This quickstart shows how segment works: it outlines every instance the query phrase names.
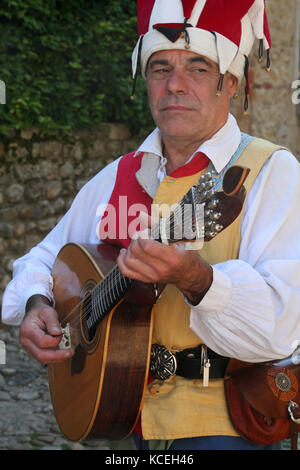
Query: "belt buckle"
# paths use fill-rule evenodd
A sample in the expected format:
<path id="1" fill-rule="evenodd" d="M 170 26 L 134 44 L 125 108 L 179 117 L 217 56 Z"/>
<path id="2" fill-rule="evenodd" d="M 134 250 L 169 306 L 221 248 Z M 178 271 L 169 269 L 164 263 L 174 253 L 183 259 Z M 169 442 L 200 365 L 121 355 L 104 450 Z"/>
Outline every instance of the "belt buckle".
<path id="1" fill-rule="evenodd" d="M 169 378 L 174 375 L 175 375 L 177 367 L 177 363 L 175 355 L 173 353 L 163 346 L 158 344 L 153 344 L 151 348 L 150 365 L 150 374 L 155 378 L 161 380 L 165 380 Z"/>

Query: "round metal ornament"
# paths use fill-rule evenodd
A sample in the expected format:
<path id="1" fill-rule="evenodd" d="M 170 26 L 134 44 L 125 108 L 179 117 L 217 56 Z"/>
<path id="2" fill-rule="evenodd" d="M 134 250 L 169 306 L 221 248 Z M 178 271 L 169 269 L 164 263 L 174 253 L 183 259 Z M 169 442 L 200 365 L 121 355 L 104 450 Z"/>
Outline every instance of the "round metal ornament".
<path id="1" fill-rule="evenodd" d="M 176 358 L 174 354 L 163 346 L 157 344 L 153 344 L 151 348 L 150 365 L 150 374 L 155 378 L 161 380 L 165 380 L 175 374 L 177 366 Z"/>

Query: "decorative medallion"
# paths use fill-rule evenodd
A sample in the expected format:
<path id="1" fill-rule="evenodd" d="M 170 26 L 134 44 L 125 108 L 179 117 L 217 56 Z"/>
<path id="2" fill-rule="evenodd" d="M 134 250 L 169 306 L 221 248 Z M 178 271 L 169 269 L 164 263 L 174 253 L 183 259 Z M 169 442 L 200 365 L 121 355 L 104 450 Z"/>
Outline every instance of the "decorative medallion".
<path id="1" fill-rule="evenodd" d="M 165 380 L 175 374 L 177 366 L 175 355 L 170 351 L 163 346 L 157 344 L 153 344 L 151 348 L 150 365 L 150 374 L 155 378 L 161 380 Z"/>
<path id="2" fill-rule="evenodd" d="M 288 402 L 293 399 L 296 395 L 298 391 L 298 383 L 296 378 L 292 371 L 284 368 L 273 367 L 268 370 L 267 378 L 268 384 L 276 397 L 280 400 Z"/>
<path id="3" fill-rule="evenodd" d="M 290 390 L 291 388 L 291 381 L 289 377 L 285 374 L 281 372 L 275 376 L 275 384 L 280 391 L 286 392 Z"/>

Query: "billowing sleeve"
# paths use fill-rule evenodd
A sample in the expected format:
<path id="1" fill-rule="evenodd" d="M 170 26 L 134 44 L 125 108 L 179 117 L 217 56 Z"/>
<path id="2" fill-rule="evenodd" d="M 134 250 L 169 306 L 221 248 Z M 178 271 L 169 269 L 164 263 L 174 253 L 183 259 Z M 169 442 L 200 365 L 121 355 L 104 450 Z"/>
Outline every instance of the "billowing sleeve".
<path id="1" fill-rule="evenodd" d="M 288 151 L 280 150 L 275 153 L 263 167 L 250 191 L 244 213 L 241 230 L 242 239 L 238 259 L 213 265 L 213 284 L 200 304 L 191 308 L 190 327 L 208 346 L 220 354 L 249 362 L 259 362 L 286 357 L 292 353 L 300 340 L 300 164 Z"/>
<path id="2" fill-rule="evenodd" d="M 98 244 L 97 227 L 99 223 L 99 205 L 108 204 L 114 185 L 119 159 L 107 166 L 86 184 L 79 192 L 75 198 L 69 210 L 53 229 L 38 245 L 34 247 L 26 254 L 14 262 L 12 279 L 5 289 L 2 300 L 2 306 L 1 319 L 4 324 L 13 325 L 19 325 L 23 319 L 27 301 L 33 294 L 40 294 L 46 296 L 52 301 L 53 297 L 52 290 L 53 283 L 51 273 L 55 259 L 62 246 L 69 242 Z"/>

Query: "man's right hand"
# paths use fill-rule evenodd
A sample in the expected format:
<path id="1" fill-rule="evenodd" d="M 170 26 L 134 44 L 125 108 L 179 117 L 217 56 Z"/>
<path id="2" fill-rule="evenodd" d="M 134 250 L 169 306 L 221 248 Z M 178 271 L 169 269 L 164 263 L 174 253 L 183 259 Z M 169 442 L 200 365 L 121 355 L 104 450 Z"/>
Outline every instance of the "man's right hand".
<path id="1" fill-rule="evenodd" d="M 30 356 L 45 364 L 58 363 L 70 358 L 74 353 L 74 349 L 58 349 L 62 336 L 62 331 L 58 319 L 57 312 L 51 306 L 49 301 L 44 297 L 36 294 L 27 301 L 26 315 L 20 329 L 20 342 L 23 347 Z"/>

